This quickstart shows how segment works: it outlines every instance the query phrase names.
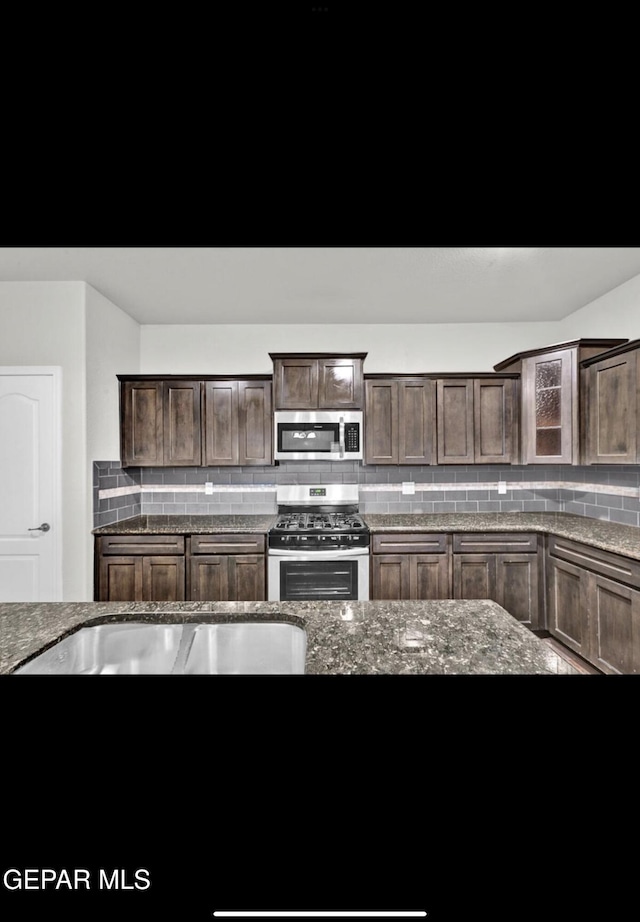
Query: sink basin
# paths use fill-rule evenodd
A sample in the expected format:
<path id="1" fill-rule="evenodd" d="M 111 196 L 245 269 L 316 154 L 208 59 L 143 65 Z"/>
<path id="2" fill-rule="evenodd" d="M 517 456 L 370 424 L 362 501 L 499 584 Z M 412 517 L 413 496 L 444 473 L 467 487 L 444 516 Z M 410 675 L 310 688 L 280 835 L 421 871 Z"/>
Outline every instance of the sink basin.
<path id="1" fill-rule="evenodd" d="M 192 623 L 184 624 L 144 624 L 127 622 L 82 628 L 15 670 L 14 675 L 148 675 L 283 674 L 303 674 L 305 670 L 306 632 L 298 626 L 277 622 Z"/>
<path id="2" fill-rule="evenodd" d="M 193 641 L 183 670 L 187 674 L 304 674 L 306 648 L 306 633 L 302 628 L 286 623 L 252 623 L 198 624 L 194 626 Z"/>

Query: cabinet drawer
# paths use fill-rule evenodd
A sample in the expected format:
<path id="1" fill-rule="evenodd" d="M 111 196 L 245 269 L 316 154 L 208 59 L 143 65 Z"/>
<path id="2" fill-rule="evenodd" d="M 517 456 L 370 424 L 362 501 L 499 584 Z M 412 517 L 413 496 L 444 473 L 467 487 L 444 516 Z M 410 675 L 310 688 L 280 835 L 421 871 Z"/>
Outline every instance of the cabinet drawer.
<path id="1" fill-rule="evenodd" d="M 397 554 L 401 553 L 426 554 L 432 553 L 437 554 L 447 552 L 447 534 L 415 533 L 386 533 L 386 534 L 372 534 L 372 553 Z"/>
<path id="2" fill-rule="evenodd" d="M 629 558 L 555 536 L 549 536 L 549 552 L 551 556 L 573 563 L 578 566 L 609 577 L 614 580 L 636 587 L 640 587 L 640 561 Z"/>
<path id="3" fill-rule="evenodd" d="M 209 535 L 192 535 L 191 540 L 191 554 L 260 554 L 265 552 L 265 535 L 261 534 L 213 534 Z"/>
<path id="4" fill-rule="evenodd" d="M 538 548 L 538 542 L 536 533 L 455 533 L 453 537 L 453 553 L 536 553 Z"/>
<path id="5" fill-rule="evenodd" d="M 171 554 L 176 555 L 185 554 L 184 535 L 168 535 L 128 535 L 100 536 L 99 541 L 99 550 L 102 555 L 156 555 Z"/>

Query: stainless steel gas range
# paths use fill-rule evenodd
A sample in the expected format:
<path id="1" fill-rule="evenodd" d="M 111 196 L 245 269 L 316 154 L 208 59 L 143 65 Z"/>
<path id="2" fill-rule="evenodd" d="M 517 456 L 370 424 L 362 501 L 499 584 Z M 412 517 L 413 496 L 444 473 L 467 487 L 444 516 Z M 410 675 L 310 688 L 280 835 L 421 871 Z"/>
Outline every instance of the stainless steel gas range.
<path id="1" fill-rule="evenodd" d="M 319 600 L 369 600 L 370 531 L 359 512 L 358 484 L 327 484 L 323 485 L 290 485 L 277 487 L 278 519 L 268 532 L 268 601 Z"/>

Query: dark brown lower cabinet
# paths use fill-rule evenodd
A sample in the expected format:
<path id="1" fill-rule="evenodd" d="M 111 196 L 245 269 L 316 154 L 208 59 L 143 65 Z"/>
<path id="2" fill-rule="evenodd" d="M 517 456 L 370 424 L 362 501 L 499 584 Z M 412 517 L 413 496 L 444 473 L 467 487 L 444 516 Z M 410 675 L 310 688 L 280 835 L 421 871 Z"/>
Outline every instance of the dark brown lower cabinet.
<path id="1" fill-rule="evenodd" d="M 371 599 L 376 600 L 425 600 L 450 598 L 450 560 L 448 536 L 443 534 L 415 533 L 385 533 L 372 535 L 371 576 Z"/>
<path id="2" fill-rule="evenodd" d="M 566 561 L 549 558 L 547 570 L 548 594 L 547 625 L 548 631 L 567 646 L 585 658 L 590 660 L 588 640 L 590 631 L 587 603 L 587 586 L 588 572 Z"/>
<path id="3" fill-rule="evenodd" d="M 151 601 L 168 602 L 189 600 L 198 601 L 261 601 L 266 599 L 265 535 L 219 535 L 158 535 L 103 536 L 96 539 L 96 562 L 95 597 L 97 601 Z"/>
<path id="4" fill-rule="evenodd" d="M 495 533 L 479 534 L 453 534 L 453 598 L 465 600 L 490 599 L 496 602 L 521 622 L 536 630 L 542 620 L 543 607 L 540 592 L 541 585 L 537 535 L 530 533 L 517 533 L 507 534 Z"/>
<path id="5" fill-rule="evenodd" d="M 124 557 L 112 556 L 101 556 L 99 563 L 99 600 L 112 602 L 121 601 L 185 601 L 185 556 L 128 556 Z"/>
<path id="6" fill-rule="evenodd" d="M 375 555 L 371 556 L 372 578 L 372 600 L 428 600 L 449 598 L 449 559 L 447 554 L 433 555 L 398 554 L 396 555 Z"/>
<path id="7" fill-rule="evenodd" d="M 640 674 L 640 595 L 639 591 L 594 574 L 592 578 L 590 614 L 592 623 L 591 644 L 591 661 L 599 668 L 608 673 L 631 674 Z"/>
<path id="8" fill-rule="evenodd" d="M 265 600 L 265 559 L 263 555 L 200 555 L 190 557 L 190 599 L 194 601 L 258 601 Z"/>
<path id="9" fill-rule="evenodd" d="M 640 589 L 611 578 L 595 570 L 613 570 L 631 583 L 640 584 L 640 565 L 635 561 L 562 539 L 551 537 L 550 542 L 550 553 L 547 558 L 548 629 L 552 635 L 604 672 L 610 674 L 640 674 Z M 574 563 L 575 558 L 581 560 L 584 566 Z"/>
<path id="10" fill-rule="evenodd" d="M 95 596 L 97 601 L 185 601 L 185 540 L 183 535 L 162 535 L 123 535 L 103 536 L 96 539 L 96 579 Z"/>
<path id="11" fill-rule="evenodd" d="M 539 584 L 538 572 L 539 566 L 537 554 L 455 554 L 453 558 L 453 597 L 462 600 L 483 599 L 494 600 L 518 620 L 532 627 L 537 627 L 539 610 L 538 598 Z"/>
<path id="12" fill-rule="evenodd" d="M 265 535 L 209 534 L 191 536 L 189 548 L 189 570 L 188 589 L 189 599 L 195 601 L 261 601 L 266 599 L 266 578 Z"/>

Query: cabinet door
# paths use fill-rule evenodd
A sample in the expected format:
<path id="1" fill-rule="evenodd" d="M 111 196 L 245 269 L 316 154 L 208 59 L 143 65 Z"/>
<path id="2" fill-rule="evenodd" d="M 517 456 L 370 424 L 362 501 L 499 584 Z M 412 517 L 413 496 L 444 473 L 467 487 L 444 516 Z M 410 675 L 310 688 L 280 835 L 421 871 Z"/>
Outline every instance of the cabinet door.
<path id="1" fill-rule="evenodd" d="M 363 386 L 362 359 L 318 359 L 318 408 L 323 409 L 361 409 L 363 404 Z"/>
<path id="2" fill-rule="evenodd" d="M 98 589 L 96 597 L 96 601 L 115 602 L 143 601 L 143 573 L 142 564 L 143 558 L 138 556 L 107 556 L 99 558 L 98 567 Z"/>
<path id="3" fill-rule="evenodd" d="M 236 601 L 261 601 L 266 599 L 265 560 L 264 555 L 240 555 L 228 557 L 229 575 L 229 599 Z"/>
<path id="4" fill-rule="evenodd" d="M 598 463 L 636 464 L 638 458 L 637 427 L 638 399 L 637 352 L 629 352 L 592 365 L 587 369 L 586 382 L 588 411 L 586 421 L 586 460 L 587 464 Z"/>
<path id="5" fill-rule="evenodd" d="M 450 599 L 449 557 L 447 553 L 446 555 L 409 555 L 409 600 L 427 600 Z"/>
<path id="6" fill-rule="evenodd" d="M 397 554 L 399 555 L 374 555 L 370 556 L 371 566 L 371 594 L 373 600 L 407 600 L 410 596 L 410 555 Z"/>
<path id="7" fill-rule="evenodd" d="M 496 554 L 453 554 L 453 598 L 462 600 L 489 599 L 497 601 L 496 582 Z"/>
<path id="8" fill-rule="evenodd" d="M 435 449 L 436 443 L 435 381 L 431 380 L 417 379 L 398 379 L 398 464 L 431 464 L 436 463 Z"/>
<path id="9" fill-rule="evenodd" d="M 225 555 L 198 555 L 190 558 L 190 601 L 229 601 L 229 557 Z"/>
<path id="10" fill-rule="evenodd" d="M 539 562 L 537 554 L 498 554 L 496 558 L 496 601 L 516 619 L 534 629 L 538 629 L 539 609 Z"/>
<path id="11" fill-rule="evenodd" d="M 163 386 L 163 413 L 164 443 L 163 464 L 169 466 L 187 466 L 202 465 L 201 439 L 201 382 L 185 381 L 164 381 Z"/>
<path id="12" fill-rule="evenodd" d="M 204 456 L 204 466 L 239 465 L 238 418 L 238 381 L 206 381 L 204 385 L 204 417 L 205 421 Z"/>
<path id="13" fill-rule="evenodd" d="M 238 465 L 273 465 L 272 441 L 273 429 L 271 395 L 272 397 L 272 386 L 270 381 L 238 381 Z"/>
<path id="14" fill-rule="evenodd" d="M 164 449 L 163 428 L 163 387 L 161 381 L 123 381 L 121 385 L 121 462 L 123 467 L 132 466 L 158 466 L 163 464 Z"/>
<path id="15" fill-rule="evenodd" d="M 141 557 L 142 565 L 142 601 L 171 602 L 185 600 L 185 556 L 176 557 L 162 556 Z"/>
<path id="16" fill-rule="evenodd" d="M 365 459 L 367 464 L 398 464 L 399 459 L 398 448 L 398 381 L 393 379 L 367 379 L 365 383 Z"/>
<path id="17" fill-rule="evenodd" d="M 458 464 L 475 463 L 474 439 L 473 379 L 439 379 L 437 383 L 437 460 L 439 464 Z"/>
<path id="18" fill-rule="evenodd" d="M 525 358 L 522 362 L 522 447 L 523 463 L 575 463 L 577 447 L 577 397 L 576 350 L 561 350 L 557 352 Z"/>
<path id="19" fill-rule="evenodd" d="M 274 399 L 275 409 L 318 409 L 318 360 L 305 358 L 274 359 Z"/>
<path id="20" fill-rule="evenodd" d="M 567 562 L 548 557 L 548 592 L 547 625 L 549 632 L 586 659 L 590 660 L 590 637 L 587 584 L 589 576 L 588 572 Z"/>
<path id="21" fill-rule="evenodd" d="M 611 674 L 640 674 L 640 592 L 593 573 L 590 577 L 591 587 L 589 595 L 591 622 L 591 638 L 590 661 L 604 672 Z"/>
<path id="22" fill-rule="evenodd" d="M 513 455 L 513 379 L 476 379 L 473 381 L 474 391 L 473 405 L 474 411 L 474 463 L 511 463 Z"/>

